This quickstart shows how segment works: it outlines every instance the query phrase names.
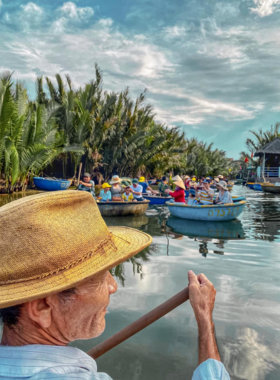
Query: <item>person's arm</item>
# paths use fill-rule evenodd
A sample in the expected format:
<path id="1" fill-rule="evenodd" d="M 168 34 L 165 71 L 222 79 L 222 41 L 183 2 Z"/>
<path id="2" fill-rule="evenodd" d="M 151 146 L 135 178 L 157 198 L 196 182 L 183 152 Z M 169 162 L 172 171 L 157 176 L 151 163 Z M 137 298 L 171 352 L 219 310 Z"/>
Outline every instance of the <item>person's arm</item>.
<path id="1" fill-rule="evenodd" d="M 207 191 L 208 194 L 211 198 L 212 200 L 214 197 L 214 190 L 210 189 Z"/>
<path id="2" fill-rule="evenodd" d="M 87 183 L 82 181 L 78 182 L 86 187 L 90 187 L 89 188 L 93 186 L 93 184 L 91 183 Z"/>
<path id="3" fill-rule="evenodd" d="M 207 279 L 205 275 L 201 274 L 197 276 L 190 270 L 188 275 L 189 279 L 189 290 L 190 302 L 194 312 L 198 326 L 199 342 L 199 364 L 211 358 L 216 360 L 221 361 L 216 341 L 215 334 L 214 323 L 212 317 L 214 306 L 216 291 L 212 283 Z"/>
<path id="4" fill-rule="evenodd" d="M 199 366 L 195 371 L 192 380 L 230 380 L 229 376 L 223 364 L 222 364 L 216 341 L 214 323 L 212 317 L 214 307 L 216 291 L 212 283 L 207 279 L 205 275 L 201 274 L 197 276 L 190 270 L 188 274 L 189 282 L 189 299 L 195 315 L 198 327 L 199 343 Z"/>

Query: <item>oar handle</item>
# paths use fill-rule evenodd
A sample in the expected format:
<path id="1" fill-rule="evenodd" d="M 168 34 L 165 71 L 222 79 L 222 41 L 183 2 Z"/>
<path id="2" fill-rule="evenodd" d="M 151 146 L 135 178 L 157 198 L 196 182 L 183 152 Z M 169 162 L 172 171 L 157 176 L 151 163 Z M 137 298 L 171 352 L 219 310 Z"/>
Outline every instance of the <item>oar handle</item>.
<path id="1" fill-rule="evenodd" d="M 181 291 L 165 302 L 143 316 L 139 319 L 134 322 L 121 330 L 117 333 L 103 342 L 99 344 L 89 351 L 88 350 L 88 355 L 95 359 L 96 359 L 105 353 L 137 333 L 167 314 L 171 311 L 185 302 L 189 300 L 189 291 L 187 287 Z"/>

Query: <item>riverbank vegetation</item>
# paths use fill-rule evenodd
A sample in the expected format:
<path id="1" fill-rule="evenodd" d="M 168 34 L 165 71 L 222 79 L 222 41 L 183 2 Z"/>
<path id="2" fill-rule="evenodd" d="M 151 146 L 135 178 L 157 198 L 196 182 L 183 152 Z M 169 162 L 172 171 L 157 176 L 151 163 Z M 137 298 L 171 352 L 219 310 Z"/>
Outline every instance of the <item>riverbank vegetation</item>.
<path id="1" fill-rule="evenodd" d="M 57 73 L 54 81 L 47 77 L 38 77 L 36 84 L 36 99 L 30 99 L 24 84 L 14 80 L 9 72 L 0 78 L 0 171 L 1 175 L 0 192 L 8 192 L 25 189 L 32 181 L 32 177 L 41 174 L 56 161 L 62 161 L 64 178 L 70 164 L 74 176 L 78 163 L 82 160 L 84 170 L 91 172 L 98 181 L 107 180 L 114 174 L 133 177 L 142 174 L 158 177 L 170 171 L 182 174 L 187 172 L 199 175 L 213 175 L 221 173 L 226 175 L 230 172 L 231 162 L 223 151 L 213 148 L 212 144 L 208 145 L 195 139 L 188 139 L 179 127 L 171 127 L 158 123 L 152 107 L 147 101 L 147 95 L 145 91 L 133 102 L 128 89 L 118 93 L 108 92 L 103 89 L 102 73 L 96 65 L 96 79 L 79 88 L 75 89 L 69 76 L 64 79 Z"/>

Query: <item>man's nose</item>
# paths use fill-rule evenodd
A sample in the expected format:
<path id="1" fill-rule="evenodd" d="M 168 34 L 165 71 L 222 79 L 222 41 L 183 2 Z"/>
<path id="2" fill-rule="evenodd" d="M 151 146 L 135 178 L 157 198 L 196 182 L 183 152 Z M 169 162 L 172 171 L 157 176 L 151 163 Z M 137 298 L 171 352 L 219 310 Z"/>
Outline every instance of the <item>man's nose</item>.
<path id="1" fill-rule="evenodd" d="M 117 283 L 109 271 L 108 270 L 107 280 L 109 292 L 110 295 L 115 293 L 117 291 L 118 287 Z"/>

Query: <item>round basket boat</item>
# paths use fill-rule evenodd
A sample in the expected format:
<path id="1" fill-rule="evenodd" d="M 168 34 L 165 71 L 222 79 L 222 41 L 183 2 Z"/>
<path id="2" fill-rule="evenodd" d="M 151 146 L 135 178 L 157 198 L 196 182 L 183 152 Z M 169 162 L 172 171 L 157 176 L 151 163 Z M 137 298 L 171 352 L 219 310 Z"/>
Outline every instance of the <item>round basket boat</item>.
<path id="1" fill-rule="evenodd" d="M 262 183 L 261 186 L 263 191 L 269 193 L 278 193 L 276 194 L 280 193 L 280 186 L 273 184 L 269 183 L 269 184 Z"/>
<path id="2" fill-rule="evenodd" d="M 211 221 L 228 221 L 233 220 L 239 217 L 243 211 L 246 203 L 246 201 L 242 201 L 230 204 L 214 205 L 195 205 L 193 206 L 181 203 L 169 202 L 166 203 L 171 215 L 184 219 L 198 220 Z"/>
<path id="3" fill-rule="evenodd" d="M 115 201 L 109 202 L 97 202 L 100 211 L 102 216 L 115 216 L 136 215 L 140 215 L 144 213 L 147 209 L 150 203 L 147 199 L 147 201 L 135 202 L 119 202 Z"/>
<path id="4" fill-rule="evenodd" d="M 152 196 L 151 196 L 144 194 L 143 195 L 144 198 L 150 201 L 150 205 L 164 205 L 164 204 L 172 199 L 173 198 L 169 196 L 169 197 Z"/>
<path id="5" fill-rule="evenodd" d="M 35 177 L 34 176 L 33 180 L 36 187 L 41 190 L 48 191 L 59 191 L 68 189 L 71 183 L 71 181 L 67 180 L 60 180 L 51 178 Z"/>

